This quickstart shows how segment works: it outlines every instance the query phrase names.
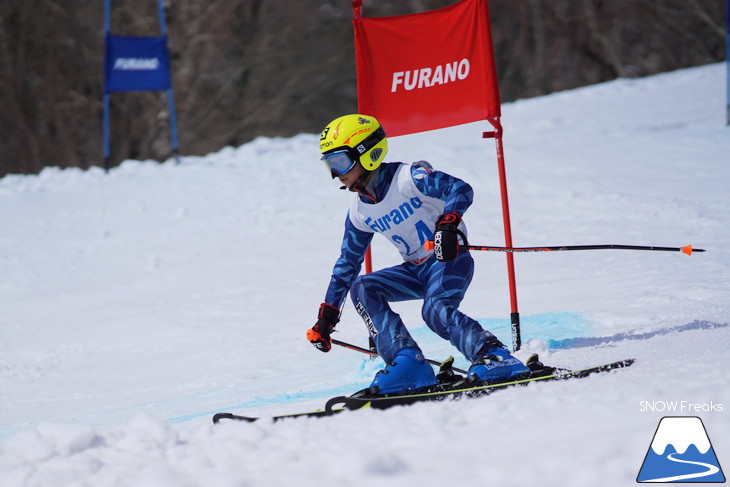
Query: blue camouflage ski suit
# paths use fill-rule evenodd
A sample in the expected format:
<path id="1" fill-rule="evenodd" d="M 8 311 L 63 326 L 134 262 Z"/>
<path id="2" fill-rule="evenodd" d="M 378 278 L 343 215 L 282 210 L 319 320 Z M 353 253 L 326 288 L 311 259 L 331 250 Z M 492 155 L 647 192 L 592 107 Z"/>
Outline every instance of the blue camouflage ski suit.
<path id="1" fill-rule="evenodd" d="M 469 251 L 463 250 L 455 260 L 448 262 L 438 262 L 432 251 L 427 251 L 422 247 L 426 240 L 432 240 L 436 219 L 440 214 L 456 212 L 462 215 L 473 202 L 473 190 L 467 183 L 443 172 L 434 170 L 424 160 L 410 165 L 401 163 L 384 163 L 376 170 L 374 188 L 376 202 L 360 194 L 347 215 L 340 256 L 336 262 L 325 298 L 327 304 L 340 308 L 349 289 L 354 306 L 365 322 L 375 342 L 378 353 L 389 364 L 397 352 L 404 348 L 418 346 L 406 328 L 399 315 L 390 308 L 389 302 L 423 299 L 422 316 L 428 327 L 442 338 L 448 340 L 470 361 L 475 361 L 484 344 L 497 339 L 475 320 L 460 312 L 458 308 L 473 277 L 474 263 Z M 365 253 L 375 233 L 381 233 L 397 247 L 404 258 L 404 263 L 358 277 Z M 372 210 L 382 205 L 380 218 L 367 217 L 374 214 Z M 404 239 L 401 234 L 411 236 Z"/>

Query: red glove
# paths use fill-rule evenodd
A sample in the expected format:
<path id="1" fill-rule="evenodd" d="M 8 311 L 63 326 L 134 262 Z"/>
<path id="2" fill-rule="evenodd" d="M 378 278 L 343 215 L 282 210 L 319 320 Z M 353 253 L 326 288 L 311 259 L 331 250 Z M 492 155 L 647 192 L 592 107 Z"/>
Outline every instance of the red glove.
<path id="1" fill-rule="evenodd" d="M 323 303 L 320 306 L 317 323 L 312 328 L 307 331 L 306 337 L 317 349 L 323 352 L 329 352 L 331 349 L 331 340 L 330 335 L 339 320 L 340 312 L 339 308 Z"/>

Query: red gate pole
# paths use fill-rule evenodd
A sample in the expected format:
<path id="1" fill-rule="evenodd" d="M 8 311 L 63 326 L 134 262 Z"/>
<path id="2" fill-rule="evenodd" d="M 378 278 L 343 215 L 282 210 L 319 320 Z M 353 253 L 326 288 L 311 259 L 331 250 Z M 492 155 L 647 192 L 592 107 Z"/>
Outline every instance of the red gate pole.
<path id="1" fill-rule="evenodd" d="M 372 247 L 368 246 L 365 256 L 365 273 L 368 274 L 372 272 L 372 250 L 371 252 Z"/>
<path id="2" fill-rule="evenodd" d="M 505 235 L 505 246 L 512 247 L 512 239 L 508 195 L 506 180 L 506 175 L 502 137 L 503 132 L 499 116 L 487 116 L 487 120 L 496 129 L 492 132 L 483 132 L 483 138 L 494 138 L 495 141 L 500 183 L 503 220 L 503 224 Z M 520 349 L 521 345 L 520 321 L 517 301 L 516 284 L 514 266 L 514 257 L 512 253 L 507 253 L 506 257 L 510 292 L 511 316 L 510 314 L 513 346 L 513 350 L 516 351 Z"/>

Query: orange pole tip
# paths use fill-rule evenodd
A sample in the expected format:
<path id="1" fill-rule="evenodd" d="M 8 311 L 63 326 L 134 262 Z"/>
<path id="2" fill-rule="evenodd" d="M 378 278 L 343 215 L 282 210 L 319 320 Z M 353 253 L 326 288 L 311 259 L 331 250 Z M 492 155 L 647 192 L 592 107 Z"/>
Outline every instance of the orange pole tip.
<path id="1" fill-rule="evenodd" d="M 686 254 L 689 255 L 691 255 L 693 251 L 693 249 L 691 245 L 689 245 L 681 248 L 681 251 Z"/>
<path id="2" fill-rule="evenodd" d="M 426 241 L 424 245 L 425 250 L 430 251 L 434 249 L 434 242 L 429 240 L 430 241 Z"/>

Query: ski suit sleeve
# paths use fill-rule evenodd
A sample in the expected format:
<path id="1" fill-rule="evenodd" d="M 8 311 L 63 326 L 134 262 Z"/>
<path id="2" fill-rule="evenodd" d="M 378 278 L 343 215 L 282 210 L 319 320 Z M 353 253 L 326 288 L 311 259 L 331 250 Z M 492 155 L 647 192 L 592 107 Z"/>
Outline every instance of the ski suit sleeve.
<path id="1" fill-rule="evenodd" d="M 366 251 L 372 239 L 374 234 L 357 229 L 349 218 L 349 211 L 345 223 L 345 230 L 341 247 L 341 253 L 335 264 L 324 302 L 341 309 L 352 280 L 359 274 Z"/>
<path id="2" fill-rule="evenodd" d="M 473 201 L 473 190 L 469 184 L 460 179 L 440 171 L 433 170 L 427 162 L 423 161 L 415 164 L 411 167 L 411 174 L 416 186 L 424 195 L 440 199 L 445 202 L 444 213 L 455 212 L 462 216 Z"/>

